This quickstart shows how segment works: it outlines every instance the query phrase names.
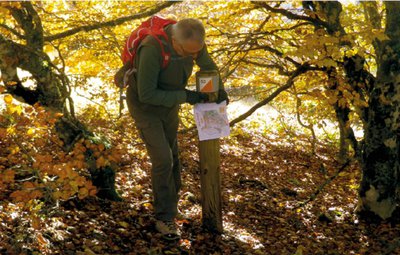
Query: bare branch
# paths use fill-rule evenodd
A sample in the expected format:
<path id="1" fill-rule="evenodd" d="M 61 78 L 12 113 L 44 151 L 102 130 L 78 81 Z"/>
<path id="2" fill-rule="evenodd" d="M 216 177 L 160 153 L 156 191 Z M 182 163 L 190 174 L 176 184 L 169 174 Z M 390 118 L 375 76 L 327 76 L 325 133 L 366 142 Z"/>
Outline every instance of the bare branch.
<path id="1" fill-rule="evenodd" d="M 282 92 L 288 89 L 293 86 L 295 78 L 296 78 L 300 75 L 310 70 L 311 70 L 309 65 L 310 64 L 306 63 L 297 68 L 289 78 L 286 83 L 286 84 L 280 87 L 276 90 L 270 95 L 266 98 L 255 105 L 248 110 L 247 112 L 236 118 L 230 122 L 230 126 L 232 127 L 239 122 L 245 119 L 255 112 L 256 110 L 272 101 L 275 98 Z"/>
<path id="2" fill-rule="evenodd" d="M 310 22 L 318 26 L 322 26 L 330 29 L 329 25 L 327 22 L 323 21 L 316 16 L 315 18 L 310 17 L 296 14 L 284 9 L 276 8 L 272 7 L 265 2 L 252 2 L 257 6 L 259 6 L 264 8 L 269 11 L 274 13 L 278 13 L 283 15 L 290 19 L 295 20 L 301 20 Z"/>
<path id="3" fill-rule="evenodd" d="M 250 60 L 248 60 L 244 59 L 246 60 L 242 60 L 243 63 L 252 65 L 265 68 L 275 69 L 279 70 L 279 74 L 284 75 L 288 75 L 288 71 L 284 69 L 284 67 L 280 65 L 276 64 L 270 64 L 262 63 Z"/>
<path id="4" fill-rule="evenodd" d="M 352 160 L 347 160 L 336 172 L 322 183 L 308 199 L 304 201 L 297 204 L 293 209 L 294 210 L 303 207 L 316 198 L 318 194 L 320 194 L 322 190 L 336 178 L 338 177 L 340 173 L 344 171 L 352 162 Z"/>
<path id="5" fill-rule="evenodd" d="M 123 24 L 125 22 L 150 16 L 172 5 L 178 3 L 174 1 L 168 1 L 156 6 L 156 7 L 148 11 L 137 14 L 127 16 L 108 21 L 107 22 L 99 23 L 91 25 L 86 25 L 74 28 L 73 29 L 56 34 L 55 35 L 45 36 L 44 40 L 47 41 L 51 41 L 64 38 L 78 33 L 83 31 L 87 32 L 98 29 L 106 27 L 111 27 Z"/>
<path id="6" fill-rule="evenodd" d="M 261 49 L 267 51 L 276 55 L 288 61 L 297 67 L 299 67 L 302 65 L 296 61 L 288 56 L 284 57 L 284 54 L 278 50 L 267 45 L 261 45 L 263 46 L 252 47 L 251 50 L 257 50 Z"/>
<path id="7" fill-rule="evenodd" d="M 9 31 L 13 34 L 17 36 L 20 39 L 25 39 L 26 37 L 18 32 L 18 31 L 4 24 L 0 24 L 0 28 L 1 27 Z"/>
<path id="8" fill-rule="evenodd" d="M 316 154 L 316 146 L 317 138 L 315 133 L 314 126 L 311 122 L 309 124 L 305 124 L 301 118 L 300 109 L 302 103 L 301 99 L 298 94 L 295 85 L 294 87 L 294 92 L 296 100 L 296 117 L 299 124 L 303 127 L 309 130 L 311 130 L 310 131 L 312 135 L 312 140 L 310 141 L 311 143 L 313 156 L 314 155 Z"/>

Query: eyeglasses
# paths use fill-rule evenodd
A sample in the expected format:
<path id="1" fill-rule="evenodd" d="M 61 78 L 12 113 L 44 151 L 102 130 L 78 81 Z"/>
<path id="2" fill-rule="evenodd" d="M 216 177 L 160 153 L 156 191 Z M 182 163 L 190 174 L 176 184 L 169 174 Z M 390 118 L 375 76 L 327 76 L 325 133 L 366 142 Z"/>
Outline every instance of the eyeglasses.
<path id="1" fill-rule="evenodd" d="M 189 56 L 194 57 L 192 58 L 196 58 L 199 53 L 201 50 L 201 49 L 197 51 L 193 52 L 191 52 L 185 49 L 183 45 L 176 40 L 174 38 L 174 42 L 179 46 L 180 53 L 179 51 L 178 54 L 184 56 L 184 57 Z"/>

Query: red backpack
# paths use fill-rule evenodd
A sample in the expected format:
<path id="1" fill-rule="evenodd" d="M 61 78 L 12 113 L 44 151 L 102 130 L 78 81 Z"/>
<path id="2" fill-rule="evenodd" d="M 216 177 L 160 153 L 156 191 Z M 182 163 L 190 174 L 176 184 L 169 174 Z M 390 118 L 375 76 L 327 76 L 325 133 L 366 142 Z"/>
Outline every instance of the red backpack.
<path id="1" fill-rule="evenodd" d="M 129 75 L 136 70 L 134 67 L 134 60 L 138 47 L 145 37 L 149 35 L 154 37 L 160 45 L 163 59 L 162 64 L 162 68 L 165 68 L 167 66 L 170 59 L 170 53 L 166 52 L 161 41 L 162 36 L 167 42 L 168 38 L 164 30 L 166 26 L 171 24 L 175 24 L 177 22 L 175 20 L 167 19 L 162 18 L 158 16 L 153 16 L 141 24 L 141 25 L 131 32 L 130 36 L 126 40 L 123 50 L 121 54 L 121 58 L 124 65 L 116 74 L 114 78 L 115 84 L 120 87 L 126 87 Z"/>

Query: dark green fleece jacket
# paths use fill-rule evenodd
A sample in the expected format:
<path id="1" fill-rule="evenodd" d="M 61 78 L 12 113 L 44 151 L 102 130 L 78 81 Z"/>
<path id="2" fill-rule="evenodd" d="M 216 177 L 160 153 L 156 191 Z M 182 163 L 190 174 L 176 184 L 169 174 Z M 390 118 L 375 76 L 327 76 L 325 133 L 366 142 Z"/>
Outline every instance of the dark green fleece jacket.
<path id="1" fill-rule="evenodd" d="M 166 68 L 162 69 L 162 57 L 160 45 L 153 37 L 149 36 L 145 38 L 139 47 L 135 61 L 137 72 L 135 76 L 135 80 L 130 84 L 131 96 L 127 98 L 136 106 L 142 109 L 151 109 L 155 106 L 171 108 L 186 101 L 186 94 L 184 90 L 191 74 L 195 63 L 200 67 L 200 70 L 218 70 L 217 66 L 210 56 L 205 46 L 200 52 L 195 60 L 191 56 L 185 57 L 179 56 L 174 50 L 171 43 L 171 27 L 166 27 L 166 32 L 169 38 L 169 42 L 164 42 L 164 50 L 171 53 L 171 58 Z M 220 82 L 220 88 L 223 88 L 222 82 Z"/>

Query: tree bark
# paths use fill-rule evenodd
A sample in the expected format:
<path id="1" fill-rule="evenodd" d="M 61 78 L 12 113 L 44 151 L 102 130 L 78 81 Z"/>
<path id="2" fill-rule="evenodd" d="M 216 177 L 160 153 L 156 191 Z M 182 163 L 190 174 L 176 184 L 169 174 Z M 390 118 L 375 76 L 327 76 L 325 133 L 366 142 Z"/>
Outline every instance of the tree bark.
<path id="1" fill-rule="evenodd" d="M 389 39 L 381 41 L 374 39 L 373 45 L 377 54 L 376 58 L 378 70 L 376 79 L 365 67 L 365 58 L 358 54 L 344 58 L 344 63 L 337 63 L 343 66 L 346 75 L 346 79 L 353 91 L 358 93 L 361 99 L 368 102 L 368 106 L 355 107 L 364 125 L 364 141 L 358 144 L 348 126 L 348 119 L 349 109 L 334 106 L 341 131 L 346 138 L 352 140 L 356 151 L 360 154 L 358 158 L 361 164 L 363 173 L 360 190 L 360 209 L 372 212 L 385 219 L 391 216 L 398 201 L 399 188 L 400 154 L 400 136 L 399 132 L 400 122 L 400 28 L 397 24 L 400 24 L 400 2 L 385 2 L 386 12 L 386 34 Z M 303 3 L 303 7 L 313 13 L 313 18 L 291 13 L 285 10 L 273 8 L 264 3 L 261 5 L 273 12 L 278 12 L 292 19 L 311 21 L 316 29 L 323 27 L 331 36 L 347 34 L 340 23 L 339 17 L 342 9 L 341 4 L 337 1 L 322 2 L 318 1 L 308 1 Z M 377 4 L 373 2 L 363 3 L 366 18 L 374 28 L 380 29 L 382 18 L 377 10 Z M 351 46 L 351 41 L 345 40 L 340 41 L 342 46 Z M 324 14 L 323 21 L 318 15 L 319 11 Z"/>
<path id="2" fill-rule="evenodd" d="M 49 112 L 62 113 L 63 117 L 59 118 L 55 126 L 56 131 L 63 143 L 65 151 L 71 150 L 77 141 L 81 140 L 82 138 L 91 140 L 97 143 L 107 143 L 107 141 L 99 141 L 89 129 L 76 118 L 73 113 L 73 104 L 70 95 L 70 90 L 68 78 L 65 73 L 52 63 L 49 57 L 43 50 L 44 42 L 64 38 L 73 35 L 82 31 L 89 31 L 106 27 L 118 25 L 128 21 L 152 15 L 174 3 L 167 3 L 157 4 L 152 8 L 142 13 L 128 16 L 102 23 L 98 23 L 91 25 L 78 27 L 55 35 L 44 36 L 44 31 L 39 14 L 37 13 L 33 4 L 27 1 L 21 3 L 21 7 L 7 6 L 19 29 L 17 30 L 2 25 L 25 43 L 18 43 L 0 34 L 0 65 L 1 77 L 8 92 L 20 101 L 33 105 L 37 103 L 45 107 Z M 121 200 L 114 188 L 115 172 L 112 166 L 108 166 L 100 168 L 96 168 L 90 150 L 87 150 L 87 160 L 93 183 L 99 189 L 98 196 L 114 200 Z M 35 88 L 26 88 L 19 78 L 17 72 L 17 67 L 30 73 L 35 83 Z M 67 99 L 70 99 L 69 109 L 66 105 Z"/>
<path id="3" fill-rule="evenodd" d="M 386 33 L 390 39 L 382 42 L 377 40 L 372 41 L 377 53 L 377 62 L 378 68 L 377 79 L 364 68 L 365 59 L 359 54 L 346 58 L 343 65 L 346 75 L 347 82 L 351 85 L 352 89 L 359 94 L 363 101 L 368 99 L 368 107 L 355 107 L 364 125 L 364 140 L 361 144 L 363 148 L 354 148 L 359 155 L 358 159 L 361 163 L 363 174 L 359 192 L 360 196 L 359 209 L 372 212 L 385 219 L 391 216 L 396 206 L 398 190 L 399 154 L 399 113 L 400 87 L 398 83 L 400 76 L 400 68 L 398 62 L 400 58 L 400 30 L 398 26 L 400 19 L 398 14 L 400 10 L 400 4 L 396 2 L 385 2 L 386 8 Z M 333 32 L 343 32 L 339 19 L 330 17 L 331 14 L 338 17 L 339 12 L 333 11 L 331 7 L 338 6 L 338 2 L 319 2 L 320 5 L 327 15 L 329 27 L 334 28 Z M 375 28 L 379 28 L 381 19 L 373 3 L 368 3 L 365 7 L 367 17 Z M 339 120 L 339 125 L 344 128 L 343 132 L 351 139 L 352 134 L 345 123 L 348 118 L 344 108 L 339 110 L 336 106 L 335 110 Z M 349 42 L 343 42 L 344 46 Z"/>
<path id="4" fill-rule="evenodd" d="M 378 70 L 376 83 L 370 95 L 369 104 L 369 108 L 365 133 L 365 144 L 362 163 L 363 173 L 360 190 L 361 204 L 361 209 L 373 212 L 384 219 L 389 218 L 392 214 L 396 207 L 399 192 L 400 150 L 400 135 L 399 131 L 400 123 L 400 66 L 399 62 L 400 56 L 400 29 L 398 25 L 400 21 L 400 2 L 385 2 L 386 8 L 386 30 L 385 32 L 389 39 L 381 42 L 381 47 L 378 48 L 377 59 Z"/>
<path id="5" fill-rule="evenodd" d="M 335 112 L 336 117 L 339 126 L 340 138 L 338 161 L 342 163 L 346 162 L 349 156 L 349 145 L 351 145 L 355 152 L 355 155 L 358 159 L 360 154 L 359 149 L 358 142 L 355 137 L 353 130 L 350 126 L 350 122 L 349 115 L 351 111 L 348 105 L 343 106 L 339 105 L 338 100 L 343 97 L 343 94 L 340 90 L 338 93 L 338 99 L 333 105 Z M 336 68 L 330 68 L 326 72 L 328 76 L 328 85 L 327 90 L 332 91 L 338 90 L 339 83 L 337 79 L 337 72 Z"/>

